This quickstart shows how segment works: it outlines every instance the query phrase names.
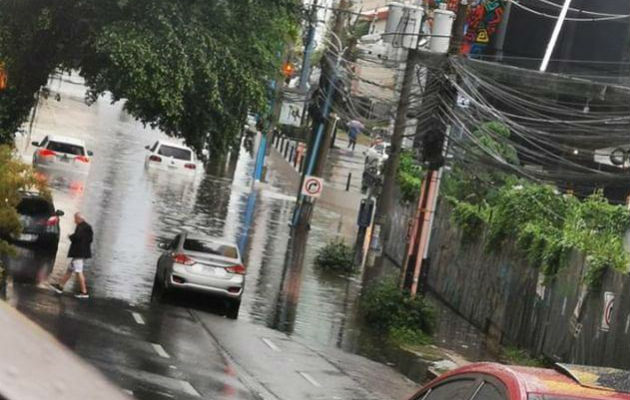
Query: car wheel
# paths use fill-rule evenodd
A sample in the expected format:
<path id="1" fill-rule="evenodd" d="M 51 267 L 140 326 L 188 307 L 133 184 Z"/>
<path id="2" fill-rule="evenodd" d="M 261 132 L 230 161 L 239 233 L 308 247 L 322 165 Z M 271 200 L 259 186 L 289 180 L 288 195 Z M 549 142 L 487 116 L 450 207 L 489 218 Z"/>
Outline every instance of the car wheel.
<path id="1" fill-rule="evenodd" d="M 229 300 L 228 302 L 226 316 L 231 319 L 237 319 L 238 317 L 241 302 L 239 298 L 238 300 Z"/>

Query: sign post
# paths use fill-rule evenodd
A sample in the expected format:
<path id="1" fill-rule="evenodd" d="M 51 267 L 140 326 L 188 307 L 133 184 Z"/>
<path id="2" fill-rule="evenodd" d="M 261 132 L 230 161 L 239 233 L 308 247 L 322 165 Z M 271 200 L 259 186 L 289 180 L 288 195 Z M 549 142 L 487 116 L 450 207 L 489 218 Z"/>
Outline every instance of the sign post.
<path id="1" fill-rule="evenodd" d="M 322 178 L 310 175 L 306 175 L 304 181 L 302 188 L 302 195 L 307 196 L 314 198 L 319 198 L 323 189 L 323 180 Z"/>

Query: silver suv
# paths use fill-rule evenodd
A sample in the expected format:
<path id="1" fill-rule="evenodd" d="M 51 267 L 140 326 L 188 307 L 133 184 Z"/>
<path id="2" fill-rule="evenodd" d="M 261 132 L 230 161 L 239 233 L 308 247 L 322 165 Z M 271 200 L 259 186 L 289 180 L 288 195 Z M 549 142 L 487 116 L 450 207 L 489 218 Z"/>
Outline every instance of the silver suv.
<path id="1" fill-rule="evenodd" d="M 245 282 L 245 270 L 237 245 L 214 239 L 199 239 L 190 237 L 188 232 L 182 231 L 169 243 L 160 243 L 159 247 L 164 250 L 157 263 L 154 285 L 162 294 L 172 289 L 196 291 L 218 296 L 228 300 L 228 317 L 233 319 L 237 318 Z"/>

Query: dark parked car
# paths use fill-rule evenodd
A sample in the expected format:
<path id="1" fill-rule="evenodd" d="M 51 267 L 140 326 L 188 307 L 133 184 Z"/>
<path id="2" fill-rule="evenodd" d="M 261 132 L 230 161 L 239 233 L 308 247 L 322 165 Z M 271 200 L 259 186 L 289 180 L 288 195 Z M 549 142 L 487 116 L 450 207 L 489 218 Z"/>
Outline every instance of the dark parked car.
<path id="1" fill-rule="evenodd" d="M 22 192 L 22 199 L 18 205 L 17 209 L 22 227 L 22 233 L 16 237 L 11 238 L 11 242 L 24 245 L 33 245 L 44 249 L 52 253 L 56 253 L 60 236 L 59 217 L 64 215 L 63 211 L 55 209 L 53 202 L 40 194 L 35 192 Z"/>

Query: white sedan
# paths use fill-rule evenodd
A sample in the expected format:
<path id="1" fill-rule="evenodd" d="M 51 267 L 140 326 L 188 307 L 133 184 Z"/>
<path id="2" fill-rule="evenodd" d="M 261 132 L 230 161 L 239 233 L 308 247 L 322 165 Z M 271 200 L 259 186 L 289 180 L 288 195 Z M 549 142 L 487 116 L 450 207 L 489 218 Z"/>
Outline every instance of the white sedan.
<path id="1" fill-rule="evenodd" d="M 195 154 L 189 147 L 176 143 L 158 140 L 151 146 L 146 146 L 148 153 L 145 158 L 145 167 L 149 170 L 160 170 L 192 175 L 196 174 L 197 164 Z"/>
<path id="2" fill-rule="evenodd" d="M 37 170 L 54 171 L 87 174 L 90 167 L 92 152 L 87 149 L 83 140 L 57 135 L 49 135 L 39 142 L 32 142 L 32 145 L 38 148 L 33 154 L 33 165 Z"/>

